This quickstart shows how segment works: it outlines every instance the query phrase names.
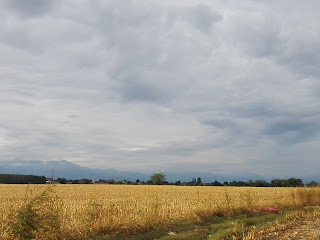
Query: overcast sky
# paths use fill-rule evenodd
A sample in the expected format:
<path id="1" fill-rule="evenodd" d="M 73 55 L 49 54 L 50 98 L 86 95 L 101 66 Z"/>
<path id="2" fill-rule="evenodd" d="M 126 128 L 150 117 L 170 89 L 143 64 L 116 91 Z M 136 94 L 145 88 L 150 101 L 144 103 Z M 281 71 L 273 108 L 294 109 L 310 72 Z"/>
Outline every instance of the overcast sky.
<path id="1" fill-rule="evenodd" d="M 180 171 L 253 172 L 267 176 L 279 176 L 319 174 L 320 157 L 320 1 L 282 0 L 278 1 L 248 0 L 131 0 L 27 0 L 1 0 L 0 8 L 0 160 L 16 159 L 59 160 L 64 159 L 84 166 L 145 172 L 166 171 L 176 169 Z"/>

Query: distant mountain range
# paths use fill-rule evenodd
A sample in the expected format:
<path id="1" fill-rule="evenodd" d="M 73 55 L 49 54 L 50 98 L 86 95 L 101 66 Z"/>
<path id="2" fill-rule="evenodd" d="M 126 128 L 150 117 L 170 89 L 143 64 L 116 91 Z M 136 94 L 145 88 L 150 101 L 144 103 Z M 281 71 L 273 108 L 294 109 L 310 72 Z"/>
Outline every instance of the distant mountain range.
<path id="1" fill-rule="evenodd" d="M 147 181 L 152 173 L 146 174 L 137 172 L 121 171 L 114 169 L 95 169 L 81 166 L 65 160 L 50 161 L 42 160 L 5 160 L 0 162 L 0 173 L 13 174 L 24 174 L 37 175 L 49 177 L 53 174 L 54 178 L 79 179 L 91 179 L 93 178 L 97 180 L 102 179 L 109 179 L 134 181 L 138 179 L 142 181 Z M 221 182 L 228 181 L 234 181 L 265 180 L 270 181 L 271 179 L 266 178 L 263 176 L 253 173 L 243 173 L 221 174 L 217 174 L 210 172 L 180 172 L 171 170 L 165 173 L 167 177 L 167 181 L 172 182 L 179 181 L 184 182 L 188 182 L 195 178 L 201 177 L 203 182 L 212 182 L 217 181 Z M 301 179 L 305 181 L 312 181 L 310 180 L 320 181 L 320 177 L 306 177 Z"/>
<path id="2" fill-rule="evenodd" d="M 0 161 L 0 173 L 17 174 L 22 174 L 39 175 L 49 177 L 59 178 L 74 179 L 91 179 L 93 178 L 97 180 L 102 179 L 112 179 L 121 180 L 136 181 L 136 179 L 148 179 L 148 176 L 140 173 L 132 172 L 118 171 L 114 169 L 93 169 L 85 167 L 69 162 L 65 160 L 53 161 L 31 160 L 7 160 L 5 161 Z"/>

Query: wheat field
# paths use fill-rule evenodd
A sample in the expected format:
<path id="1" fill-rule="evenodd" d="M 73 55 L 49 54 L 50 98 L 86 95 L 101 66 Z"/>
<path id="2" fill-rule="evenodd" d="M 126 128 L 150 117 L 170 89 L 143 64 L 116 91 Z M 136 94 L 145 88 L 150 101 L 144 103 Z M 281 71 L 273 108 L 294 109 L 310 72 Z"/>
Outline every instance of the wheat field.
<path id="1" fill-rule="evenodd" d="M 29 210 L 33 208 L 37 216 L 43 214 L 48 219 L 54 219 L 49 224 L 53 224 L 53 221 L 57 221 L 60 234 L 64 233 L 74 238 L 102 234 L 110 232 L 118 232 L 127 233 L 147 230 L 158 224 L 168 224 L 184 220 L 197 221 L 216 214 L 221 215 L 233 214 L 242 211 L 256 211 L 259 207 L 272 206 L 282 208 L 295 206 L 320 205 L 320 189 L 316 188 L 264 188 L 242 187 L 195 187 L 179 186 L 97 185 L 85 185 L 0 185 L 0 238 L 8 239 L 13 236 L 10 230 L 13 221 L 21 221 L 21 209 L 25 209 L 25 206 L 31 206 Z M 39 197 L 44 191 L 48 192 L 46 196 Z"/>

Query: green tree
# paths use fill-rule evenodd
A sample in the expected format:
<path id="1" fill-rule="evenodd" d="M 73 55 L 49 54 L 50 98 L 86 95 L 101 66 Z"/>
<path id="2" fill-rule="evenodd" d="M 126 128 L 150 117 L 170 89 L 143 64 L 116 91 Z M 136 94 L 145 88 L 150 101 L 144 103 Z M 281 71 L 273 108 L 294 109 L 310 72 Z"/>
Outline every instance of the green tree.
<path id="1" fill-rule="evenodd" d="M 268 185 L 268 183 L 264 180 L 256 180 L 254 183 L 255 186 L 258 187 L 267 187 Z"/>
<path id="2" fill-rule="evenodd" d="M 181 181 L 179 180 L 175 182 L 175 185 L 180 186 L 181 185 Z"/>
<path id="3" fill-rule="evenodd" d="M 196 185 L 200 186 L 201 184 L 202 186 L 202 182 L 201 177 L 198 177 L 197 180 Z"/>
<path id="4" fill-rule="evenodd" d="M 162 172 L 158 172 L 160 173 L 155 173 L 149 177 L 150 181 L 152 181 L 153 184 L 159 185 L 163 184 L 164 181 L 166 181 L 166 175 Z"/>
<path id="5" fill-rule="evenodd" d="M 310 182 L 306 185 L 309 187 L 315 187 L 319 184 L 317 182 L 313 181 Z"/>
<path id="6" fill-rule="evenodd" d="M 192 180 L 191 185 L 195 186 L 196 184 L 196 178 L 192 178 Z"/>
<path id="7" fill-rule="evenodd" d="M 296 187 L 303 186 L 303 181 L 300 179 L 293 178 L 289 178 L 288 181 L 290 186 L 292 187 Z"/>
<path id="8" fill-rule="evenodd" d="M 56 181 L 61 184 L 66 184 L 67 183 L 67 179 L 63 178 L 58 178 Z"/>

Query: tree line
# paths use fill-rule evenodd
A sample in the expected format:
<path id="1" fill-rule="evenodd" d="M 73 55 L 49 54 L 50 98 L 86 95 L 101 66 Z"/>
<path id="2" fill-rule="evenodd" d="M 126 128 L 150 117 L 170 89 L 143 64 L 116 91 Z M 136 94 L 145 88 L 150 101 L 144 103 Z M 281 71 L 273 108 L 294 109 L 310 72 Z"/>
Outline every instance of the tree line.
<path id="1" fill-rule="evenodd" d="M 251 181 L 253 180 L 245 181 L 233 181 L 229 182 L 225 181 L 226 182 L 221 183 L 215 180 L 215 181 L 207 183 L 203 183 L 201 177 L 195 178 L 191 178 L 193 179 L 189 182 L 185 182 L 177 181 L 174 183 L 168 183 L 166 180 L 166 176 L 164 173 L 160 172 L 161 173 L 155 173 L 149 177 L 149 183 L 157 185 L 166 184 L 172 185 L 197 186 L 229 186 L 246 187 L 244 186 L 251 187 L 295 187 L 310 186 L 310 187 L 319 185 L 318 184 L 318 183 L 314 181 L 308 182 L 310 183 L 305 183 L 299 178 L 277 179 L 273 179 L 272 181 L 268 182 L 265 180 L 259 180 Z"/>
<path id="2" fill-rule="evenodd" d="M 166 174 L 161 172 L 159 173 L 155 173 L 151 175 L 147 181 L 142 181 L 138 179 L 135 181 L 131 181 L 123 180 L 117 181 L 113 179 L 93 181 L 89 179 L 72 180 L 68 180 L 64 178 L 59 178 L 55 181 L 62 184 L 66 183 L 73 184 L 88 184 L 92 183 L 109 184 L 118 184 L 141 185 L 143 184 L 148 185 L 166 185 L 189 186 L 229 186 L 246 187 L 244 186 L 253 187 L 295 187 L 310 186 L 308 187 L 318 186 L 318 182 L 312 181 L 305 184 L 301 179 L 297 178 L 279 179 L 275 179 L 269 182 L 265 180 L 234 181 L 226 182 L 228 181 L 220 182 L 216 180 L 212 182 L 203 182 L 201 177 L 193 178 L 187 182 L 178 181 L 174 182 L 168 182 L 166 179 Z"/>
<path id="3" fill-rule="evenodd" d="M 215 181 L 208 183 L 203 183 L 201 177 L 197 177 L 199 178 L 192 178 L 191 182 L 187 182 L 175 181 L 174 185 L 199 186 L 240 186 L 263 187 L 301 187 L 306 185 L 307 186 L 317 186 L 318 184 L 317 182 L 313 181 L 310 182 L 305 184 L 302 180 L 298 178 L 280 179 L 275 179 L 268 182 L 264 180 L 259 180 L 251 181 L 253 180 L 245 181 L 231 181 L 229 182 L 225 181 L 221 184 L 220 182 L 215 180 Z M 174 183 L 168 183 L 166 180 L 166 176 L 164 173 L 160 172 L 161 173 L 155 173 L 149 177 L 149 183 L 157 185 L 166 184 L 173 185 L 173 184 Z"/>
<path id="4" fill-rule="evenodd" d="M 44 176 L 26 175 L 12 174 L 0 174 L 0 183 L 5 184 L 45 184 L 46 182 L 46 177 Z"/>
<path id="5" fill-rule="evenodd" d="M 8 174 L 0 174 L 0 183 L 7 184 L 43 184 L 47 183 L 74 184 L 90 184 L 94 183 L 107 184 L 123 184 L 140 185 L 144 184 L 149 185 L 166 185 L 189 186 L 229 186 L 246 187 L 244 186 L 253 187 L 298 187 L 307 186 L 311 187 L 320 185 L 317 182 L 313 181 L 306 183 L 304 183 L 301 179 L 297 178 L 279 179 L 274 179 L 269 182 L 265 180 L 234 181 L 226 182 L 228 181 L 221 182 L 217 181 L 207 182 L 202 181 L 201 177 L 193 178 L 192 177 L 191 181 L 185 182 L 178 181 L 174 182 L 168 182 L 166 179 L 166 174 L 159 172 L 151 175 L 147 181 L 142 181 L 138 179 L 132 182 L 133 181 L 122 180 L 118 181 L 111 179 L 106 180 L 102 179 L 95 181 L 91 179 L 80 179 L 68 180 L 64 178 L 57 178 L 53 182 L 51 178 L 48 182 L 45 176 L 40 176 L 30 175 Z"/>

